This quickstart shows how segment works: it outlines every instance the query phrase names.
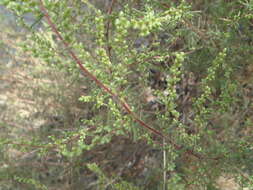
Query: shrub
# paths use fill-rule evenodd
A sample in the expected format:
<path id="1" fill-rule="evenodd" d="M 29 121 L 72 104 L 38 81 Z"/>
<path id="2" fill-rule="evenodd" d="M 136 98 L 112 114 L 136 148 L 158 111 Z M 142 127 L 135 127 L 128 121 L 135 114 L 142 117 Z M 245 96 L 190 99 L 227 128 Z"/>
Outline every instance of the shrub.
<path id="1" fill-rule="evenodd" d="M 244 187 L 252 187 L 252 172 L 250 165 L 252 158 L 252 119 L 251 114 L 252 110 L 251 95 L 244 94 L 253 78 L 242 77 L 242 73 L 248 72 L 252 58 L 252 1 L 183 1 L 178 2 L 152 1 L 108 1 L 106 8 L 96 1 L 14 1 L 6 0 L 2 3 L 18 15 L 21 23 L 30 33 L 23 45 L 23 49 L 58 71 L 75 78 L 78 85 L 82 82 L 87 88 L 85 94 L 79 97 L 80 102 L 90 113 L 82 117 L 69 130 L 61 130 L 56 134 L 47 134 L 48 138 L 39 138 L 29 142 L 19 139 L 14 143 L 1 139 L 2 146 L 24 147 L 37 149 L 40 157 L 53 153 L 60 156 L 64 163 L 70 163 L 70 170 L 78 181 L 81 174 L 75 171 L 85 168 L 85 155 L 104 145 L 110 144 L 115 136 L 120 140 L 126 138 L 137 143 L 143 142 L 159 152 L 159 171 L 152 178 L 145 177 L 146 182 L 145 186 L 138 185 L 137 180 L 131 179 L 127 182 L 128 177 L 111 180 L 95 165 L 88 165 L 99 177 L 99 188 L 130 189 L 159 189 L 176 189 L 216 189 L 216 179 L 223 174 L 232 174 L 237 178 L 243 177 L 239 182 Z M 22 15 L 32 13 L 39 21 L 30 26 L 24 21 Z M 34 24 L 43 22 L 40 29 L 34 29 Z M 37 184 L 32 180 L 22 180 L 18 177 L 19 182 L 28 181 Z M 18 174 L 9 173 L 8 179 Z M 104 182 L 111 181 L 109 185 Z"/>

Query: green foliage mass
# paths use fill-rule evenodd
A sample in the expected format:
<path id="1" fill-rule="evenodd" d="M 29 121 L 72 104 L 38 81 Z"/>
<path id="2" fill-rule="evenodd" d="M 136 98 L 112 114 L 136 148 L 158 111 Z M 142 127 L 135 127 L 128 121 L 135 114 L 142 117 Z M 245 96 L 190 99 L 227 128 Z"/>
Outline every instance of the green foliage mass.
<path id="1" fill-rule="evenodd" d="M 23 147 L 25 151 L 37 149 L 40 158 L 53 152 L 71 163 L 71 170 L 78 180 L 77 169 L 88 168 L 98 176 L 97 189 L 161 189 L 164 183 L 164 189 L 215 189 L 217 177 L 232 173 L 242 187 L 252 188 L 252 161 L 253 135 L 252 101 L 245 103 L 244 87 L 252 82 L 252 78 L 243 75 L 252 66 L 253 56 L 253 1 L 248 0 L 234 1 L 217 0 L 211 1 L 198 0 L 192 1 L 112 1 L 103 6 L 97 1 L 79 0 L 43 1 L 50 19 L 64 40 L 60 40 L 42 11 L 40 1 L 19 1 L 5 0 L 0 2 L 19 16 L 20 22 L 29 32 L 26 40 L 22 45 L 23 49 L 58 71 L 74 78 L 87 86 L 86 94 L 79 97 L 80 104 L 87 106 L 92 116 L 84 117 L 70 130 L 63 130 L 55 134 L 48 134 L 47 139 L 36 137 L 31 141 L 17 138 L 15 144 L 3 138 L 0 142 L 3 149 L 8 146 Z M 163 159 L 158 160 L 160 166 L 155 182 L 147 177 L 146 186 L 141 186 L 133 179 L 108 176 L 95 164 L 85 163 L 84 153 L 110 143 L 115 136 L 123 137 L 135 142 L 143 142 L 161 153 L 166 153 Z M 0 174 L 7 183 L 13 180 L 35 186 L 39 189 L 46 189 L 38 182 L 39 178 L 32 171 L 23 178 L 22 172 L 8 165 L 10 169 L 6 175 L 6 168 L 1 167 Z M 103 90 L 94 80 L 84 73 L 71 57 L 69 49 L 81 60 L 83 66 L 112 92 L 116 97 Z M 135 116 L 162 134 L 165 138 L 158 137 L 137 122 Z M 21 16 L 31 12 L 37 19 L 34 25 L 28 25 Z M 122 106 L 121 101 L 127 102 L 134 116 L 128 113 Z M 34 26 L 41 24 L 39 30 Z M 163 178 L 164 171 L 168 174 Z"/>

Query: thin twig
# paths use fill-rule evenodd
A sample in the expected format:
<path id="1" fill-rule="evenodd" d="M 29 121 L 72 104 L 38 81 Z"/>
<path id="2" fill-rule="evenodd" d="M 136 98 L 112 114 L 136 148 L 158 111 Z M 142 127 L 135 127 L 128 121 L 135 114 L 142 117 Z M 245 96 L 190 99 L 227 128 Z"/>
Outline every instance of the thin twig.
<path id="1" fill-rule="evenodd" d="M 163 142 L 163 171 L 164 169 L 163 174 L 163 190 L 166 190 L 167 188 L 167 181 L 166 183 L 167 177 L 167 170 L 166 172 L 167 168 L 166 170 L 167 164 L 167 160 L 166 156 L 167 158 L 166 152 L 166 148 L 165 150 L 166 145 L 165 147 L 166 143 L 164 139 Z"/>
<path id="2" fill-rule="evenodd" d="M 107 53 L 110 60 L 111 61 L 112 61 L 111 58 L 111 53 L 110 38 L 110 27 L 111 21 L 110 23 L 110 19 L 109 17 L 107 23 L 106 28 L 106 34 L 105 34 L 107 42 Z M 117 0 L 112 0 L 112 1 L 109 7 L 107 12 L 108 16 L 108 18 L 112 13 L 114 5 L 115 4 Z"/>

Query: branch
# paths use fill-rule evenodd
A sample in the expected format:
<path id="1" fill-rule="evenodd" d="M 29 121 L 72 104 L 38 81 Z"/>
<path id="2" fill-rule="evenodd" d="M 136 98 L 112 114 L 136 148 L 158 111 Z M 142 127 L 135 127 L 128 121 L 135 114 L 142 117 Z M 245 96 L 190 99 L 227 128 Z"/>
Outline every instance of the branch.
<path id="1" fill-rule="evenodd" d="M 87 69 L 84 67 L 82 62 L 71 49 L 68 43 L 65 41 L 53 22 L 52 22 L 51 18 L 48 13 L 42 1 L 43 0 L 39 0 L 40 2 L 40 8 L 43 13 L 48 23 L 52 29 L 53 31 L 63 44 L 70 55 L 74 61 L 78 64 L 81 71 L 89 78 L 96 83 L 97 87 L 98 86 L 107 93 L 111 95 L 116 103 L 120 104 L 131 117 L 143 127 L 147 129 L 151 132 L 160 137 L 164 138 L 164 136 L 162 133 L 155 129 L 151 127 L 143 121 L 136 116 L 136 114 L 131 111 L 130 107 L 126 101 L 122 99 L 116 94 L 108 87 L 104 84 L 94 75 Z"/>
<path id="2" fill-rule="evenodd" d="M 132 118 L 135 122 L 139 123 L 139 125 L 146 129 L 150 132 L 161 138 L 173 146 L 174 148 L 178 150 L 185 149 L 185 152 L 198 158 L 199 159 L 203 159 L 204 157 L 198 153 L 194 152 L 194 151 L 184 147 L 183 145 L 179 145 L 175 143 L 168 137 L 163 134 L 159 131 L 153 128 L 139 118 L 131 109 L 128 103 L 123 99 L 122 99 L 108 87 L 104 84 L 94 75 L 87 69 L 84 67 L 82 62 L 71 49 L 69 44 L 65 41 L 53 22 L 52 21 L 42 1 L 43 0 L 39 0 L 40 4 L 40 9 L 44 15 L 48 23 L 52 30 L 56 35 L 62 42 L 69 54 L 72 58 L 79 66 L 80 70 L 89 78 L 96 83 L 97 86 L 99 87 L 104 91 L 112 96 L 112 98 L 117 104 L 121 105 L 124 109 Z M 214 159 L 218 159 L 216 158 L 211 158 Z"/>

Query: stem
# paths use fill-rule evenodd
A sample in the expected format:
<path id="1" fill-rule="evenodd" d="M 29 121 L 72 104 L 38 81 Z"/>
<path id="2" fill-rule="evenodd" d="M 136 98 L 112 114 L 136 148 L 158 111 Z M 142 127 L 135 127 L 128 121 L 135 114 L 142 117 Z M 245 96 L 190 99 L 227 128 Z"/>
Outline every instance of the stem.
<path id="1" fill-rule="evenodd" d="M 166 152 L 166 148 L 165 150 L 166 146 L 165 147 L 166 143 L 164 139 L 163 140 L 163 171 L 164 169 L 163 176 L 163 190 L 166 190 L 167 185 L 166 182 L 167 177 L 167 173 L 166 168 L 167 164 L 166 160 L 167 162 L 166 156 L 167 158 Z"/>

